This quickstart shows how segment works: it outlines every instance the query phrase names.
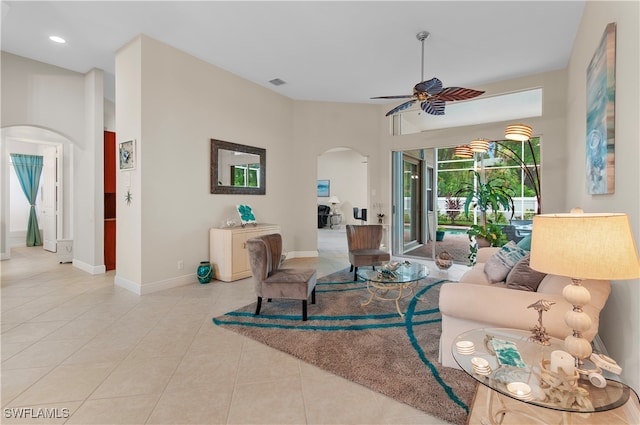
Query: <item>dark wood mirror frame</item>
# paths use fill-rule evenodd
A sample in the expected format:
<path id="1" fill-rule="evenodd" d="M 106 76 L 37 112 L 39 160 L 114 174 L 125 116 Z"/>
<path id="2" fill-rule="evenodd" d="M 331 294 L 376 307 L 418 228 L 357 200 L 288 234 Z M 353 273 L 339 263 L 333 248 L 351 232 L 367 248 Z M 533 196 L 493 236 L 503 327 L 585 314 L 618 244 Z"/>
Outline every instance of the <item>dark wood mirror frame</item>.
<path id="1" fill-rule="evenodd" d="M 211 145 L 210 188 L 212 194 L 234 194 L 257 195 L 264 195 L 266 192 L 266 149 L 223 141 L 221 140 L 211 139 Z M 235 186 L 219 184 L 218 174 L 219 172 L 219 150 L 225 150 L 250 154 L 258 155 L 260 166 L 259 175 L 260 187 Z"/>

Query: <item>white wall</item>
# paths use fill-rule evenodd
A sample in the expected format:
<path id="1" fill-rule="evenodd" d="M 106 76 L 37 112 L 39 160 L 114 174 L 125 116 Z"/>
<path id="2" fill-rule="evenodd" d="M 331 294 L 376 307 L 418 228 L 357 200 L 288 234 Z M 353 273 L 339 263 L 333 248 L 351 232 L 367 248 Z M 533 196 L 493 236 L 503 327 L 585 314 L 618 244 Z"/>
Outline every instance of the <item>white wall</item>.
<path id="1" fill-rule="evenodd" d="M 586 4 L 568 67 L 568 75 L 567 132 L 566 143 L 568 151 L 572 153 L 566 160 L 567 173 L 565 210 L 578 205 L 588 212 L 623 212 L 628 213 L 637 246 L 640 242 L 640 149 L 638 120 L 640 116 L 640 54 L 640 3 L 616 1 L 590 1 Z M 600 41 L 606 25 L 611 22 L 617 22 L 616 57 L 615 142 L 615 193 L 610 195 L 590 195 L 586 193 L 586 152 L 586 69 Z M 640 391 L 640 301 L 640 279 L 612 282 L 612 293 L 601 315 L 600 334 L 609 352 L 622 366 L 624 377 L 636 391 Z"/>
<path id="2" fill-rule="evenodd" d="M 318 204 L 331 206 L 329 199 L 335 195 L 341 203 L 336 206 L 342 215 L 341 224 L 360 224 L 360 221 L 353 218 L 353 207 L 368 208 L 367 179 L 367 158 L 350 149 L 348 150 L 330 151 L 318 156 L 318 179 L 330 179 L 330 196 L 317 198 Z M 376 223 L 375 211 L 368 210 L 369 223 Z"/>

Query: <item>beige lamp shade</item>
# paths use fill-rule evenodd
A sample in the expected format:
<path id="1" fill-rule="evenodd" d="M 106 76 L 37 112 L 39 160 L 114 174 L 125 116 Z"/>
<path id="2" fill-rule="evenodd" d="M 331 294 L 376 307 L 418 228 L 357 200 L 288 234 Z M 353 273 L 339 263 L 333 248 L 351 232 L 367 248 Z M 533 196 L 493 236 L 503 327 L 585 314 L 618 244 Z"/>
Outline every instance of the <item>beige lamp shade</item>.
<path id="1" fill-rule="evenodd" d="M 640 276 L 640 263 L 627 214 L 611 213 L 572 213 L 570 214 L 546 214 L 534 216 L 531 247 L 530 267 L 541 272 L 579 279 L 614 280 L 634 279 Z"/>
<path id="2" fill-rule="evenodd" d="M 506 127 L 505 132 L 505 139 L 509 140 L 518 141 L 526 141 L 530 139 L 532 134 L 532 127 L 524 124 L 514 124 Z"/>
<path id="3" fill-rule="evenodd" d="M 473 158 L 473 152 L 469 146 L 468 145 L 464 145 L 462 146 L 457 146 L 454 150 L 454 156 L 462 158 Z"/>
<path id="4" fill-rule="evenodd" d="M 336 204 L 340 203 L 339 198 L 338 200 L 337 196 L 333 196 L 329 199 L 329 203 Z"/>
<path id="5" fill-rule="evenodd" d="M 469 144 L 469 146 L 473 152 L 484 153 L 488 151 L 490 141 L 486 139 L 482 138 L 477 138 L 479 139 L 472 140 Z"/>

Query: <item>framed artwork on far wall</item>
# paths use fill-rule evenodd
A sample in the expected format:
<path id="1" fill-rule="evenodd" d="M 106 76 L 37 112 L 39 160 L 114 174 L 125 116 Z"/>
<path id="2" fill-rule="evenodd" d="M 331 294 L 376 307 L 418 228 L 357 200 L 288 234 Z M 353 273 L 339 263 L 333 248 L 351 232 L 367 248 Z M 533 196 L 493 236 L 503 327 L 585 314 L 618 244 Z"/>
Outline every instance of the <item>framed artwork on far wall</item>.
<path id="1" fill-rule="evenodd" d="M 318 180 L 317 183 L 317 197 L 329 197 L 330 195 L 330 181 L 328 180 Z"/>
<path id="2" fill-rule="evenodd" d="M 616 85 L 615 72 L 616 50 L 616 23 L 609 23 L 587 69 L 586 118 L 586 171 L 587 193 L 592 195 L 603 194 L 612 194 L 615 190 L 615 91 Z"/>
<path id="3" fill-rule="evenodd" d="M 119 143 L 119 170 L 130 170 L 135 169 L 136 161 L 136 157 L 135 140 L 130 140 Z"/>

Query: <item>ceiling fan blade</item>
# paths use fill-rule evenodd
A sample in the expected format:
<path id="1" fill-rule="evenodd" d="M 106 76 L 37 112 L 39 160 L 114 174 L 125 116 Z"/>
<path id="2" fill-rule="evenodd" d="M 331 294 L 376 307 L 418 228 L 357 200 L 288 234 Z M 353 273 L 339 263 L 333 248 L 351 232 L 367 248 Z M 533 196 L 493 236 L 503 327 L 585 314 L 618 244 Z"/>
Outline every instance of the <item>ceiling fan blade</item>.
<path id="1" fill-rule="evenodd" d="M 415 95 L 397 95 L 393 96 L 384 96 L 372 97 L 369 99 L 395 99 L 410 98 L 414 96 Z"/>
<path id="2" fill-rule="evenodd" d="M 434 77 L 432 79 L 425 81 L 419 83 L 414 86 L 414 91 L 427 93 L 431 95 L 437 94 L 441 92 L 443 88 L 442 83 L 439 79 Z"/>
<path id="3" fill-rule="evenodd" d="M 445 102 L 443 100 L 437 99 L 432 98 L 432 99 L 425 101 L 420 104 L 421 109 L 425 112 L 432 115 L 444 115 L 445 106 Z"/>
<path id="4" fill-rule="evenodd" d="M 446 101 L 453 101 L 469 99 L 476 97 L 484 93 L 484 91 L 479 91 L 477 90 L 459 87 L 447 87 L 434 96 L 440 99 Z"/>
<path id="5" fill-rule="evenodd" d="M 412 106 L 417 100 L 418 99 L 412 99 L 412 100 L 405 102 L 386 113 L 385 116 L 388 116 L 394 114 L 398 112 L 406 109 Z"/>

